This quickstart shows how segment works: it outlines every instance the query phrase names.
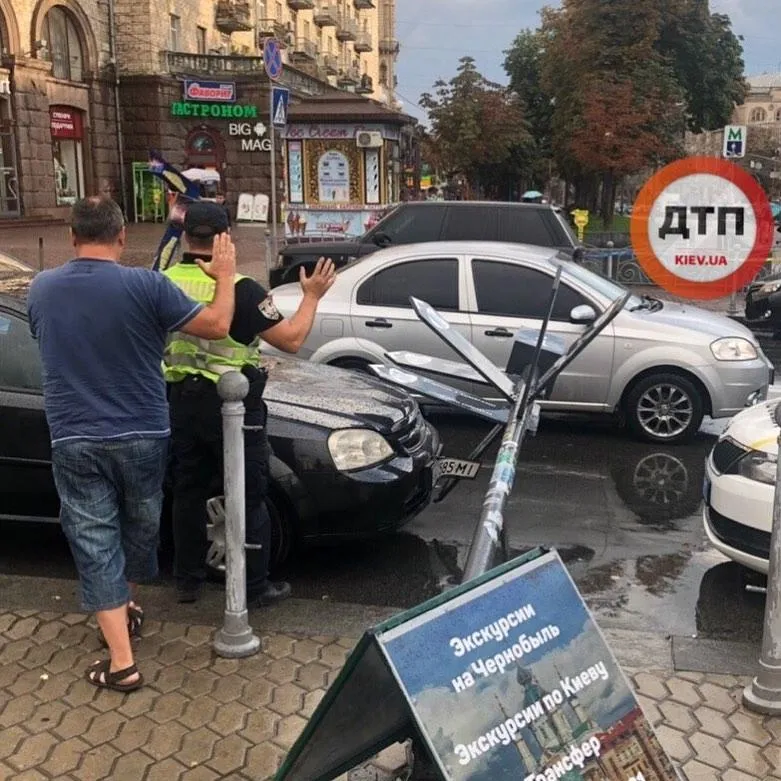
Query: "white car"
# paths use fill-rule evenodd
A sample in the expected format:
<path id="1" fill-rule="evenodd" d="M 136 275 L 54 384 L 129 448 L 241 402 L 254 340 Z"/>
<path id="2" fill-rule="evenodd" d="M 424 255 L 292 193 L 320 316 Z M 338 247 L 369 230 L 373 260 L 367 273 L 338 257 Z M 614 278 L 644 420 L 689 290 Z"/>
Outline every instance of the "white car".
<path id="1" fill-rule="evenodd" d="M 781 400 L 777 398 L 759 404 L 740 413 L 731 420 L 707 459 L 704 492 L 703 519 L 706 533 L 713 546 L 730 559 L 756 572 L 767 574 L 772 524 L 772 513 L 776 478 L 777 440 L 779 431 L 774 422 L 775 409 Z"/>

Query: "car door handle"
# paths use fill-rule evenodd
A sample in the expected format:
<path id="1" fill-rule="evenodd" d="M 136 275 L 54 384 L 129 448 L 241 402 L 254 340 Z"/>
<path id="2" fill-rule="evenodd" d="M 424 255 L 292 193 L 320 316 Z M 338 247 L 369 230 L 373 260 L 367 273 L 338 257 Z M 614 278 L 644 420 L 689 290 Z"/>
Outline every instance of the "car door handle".
<path id="1" fill-rule="evenodd" d="M 486 336 L 505 338 L 513 338 L 513 333 L 505 328 L 498 328 L 484 331 Z"/>
<path id="2" fill-rule="evenodd" d="M 367 321 L 366 320 L 365 325 L 370 328 L 377 328 L 386 329 L 394 327 L 389 321 L 383 318 L 373 320 Z"/>

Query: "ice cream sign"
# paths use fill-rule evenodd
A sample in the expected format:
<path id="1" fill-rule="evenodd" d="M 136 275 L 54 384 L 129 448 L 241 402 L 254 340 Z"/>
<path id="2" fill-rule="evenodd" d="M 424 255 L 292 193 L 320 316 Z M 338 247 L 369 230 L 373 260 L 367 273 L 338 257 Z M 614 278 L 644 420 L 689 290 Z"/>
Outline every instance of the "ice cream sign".
<path id="1" fill-rule="evenodd" d="M 236 84 L 231 82 L 193 81 L 189 80 L 184 82 L 184 100 L 194 102 L 229 103 L 235 102 L 236 98 Z"/>

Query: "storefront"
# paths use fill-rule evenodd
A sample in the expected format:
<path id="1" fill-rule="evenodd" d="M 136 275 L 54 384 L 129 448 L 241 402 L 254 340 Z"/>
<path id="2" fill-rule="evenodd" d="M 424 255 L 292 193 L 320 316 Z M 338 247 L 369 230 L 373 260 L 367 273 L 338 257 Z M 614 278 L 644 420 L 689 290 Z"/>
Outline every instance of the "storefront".
<path id="1" fill-rule="evenodd" d="M 50 106 L 50 126 L 55 179 L 56 206 L 70 206 L 86 194 L 84 170 L 84 124 L 81 112 L 74 108 L 63 106 Z"/>
<path id="2" fill-rule="evenodd" d="M 354 95 L 343 93 L 335 96 L 318 96 L 290 106 L 288 126 L 284 134 L 285 143 L 286 201 L 283 216 L 287 238 L 340 236 L 347 237 L 360 236 L 377 222 L 389 205 L 400 200 L 401 173 L 400 154 L 402 135 L 413 122 L 410 117 L 390 110 L 380 104 Z"/>

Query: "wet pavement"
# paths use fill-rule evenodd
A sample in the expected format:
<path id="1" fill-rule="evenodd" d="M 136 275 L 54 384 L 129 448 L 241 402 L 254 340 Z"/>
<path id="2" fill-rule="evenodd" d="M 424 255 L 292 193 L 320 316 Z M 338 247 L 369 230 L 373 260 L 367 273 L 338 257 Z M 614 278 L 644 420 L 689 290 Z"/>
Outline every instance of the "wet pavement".
<path id="1" fill-rule="evenodd" d="M 700 506 L 705 458 L 715 439 L 705 433 L 685 447 L 662 447 L 635 442 L 607 423 L 584 420 L 545 420 L 538 435 L 524 444 L 514 491 L 507 508 L 506 521 L 511 552 L 514 556 L 539 545 L 557 548 L 603 627 L 677 635 L 695 635 L 751 641 L 760 637 L 763 597 L 745 591 L 740 570 L 709 547 L 702 529 Z M 301 552 L 283 574 L 292 581 L 298 599 L 395 608 L 411 607 L 458 581 L 489 477 L 491 458 L 487 458 L 476 480 L 462 483 L 440 504 L 433 504 L 400 533 L 381 540 Z M 0 525 L 3 543 L 0 559 L 0 575 L 40 575 L 72 581 L 75 575 L 67 548 L 58 526 L 7 522 Z M 434 417 L 450 456 L 465 456 L 487 431 L 481 423 L 447 414 Z M 170 580 L 170 562 L 163 561 L 163 580 Z"/>

